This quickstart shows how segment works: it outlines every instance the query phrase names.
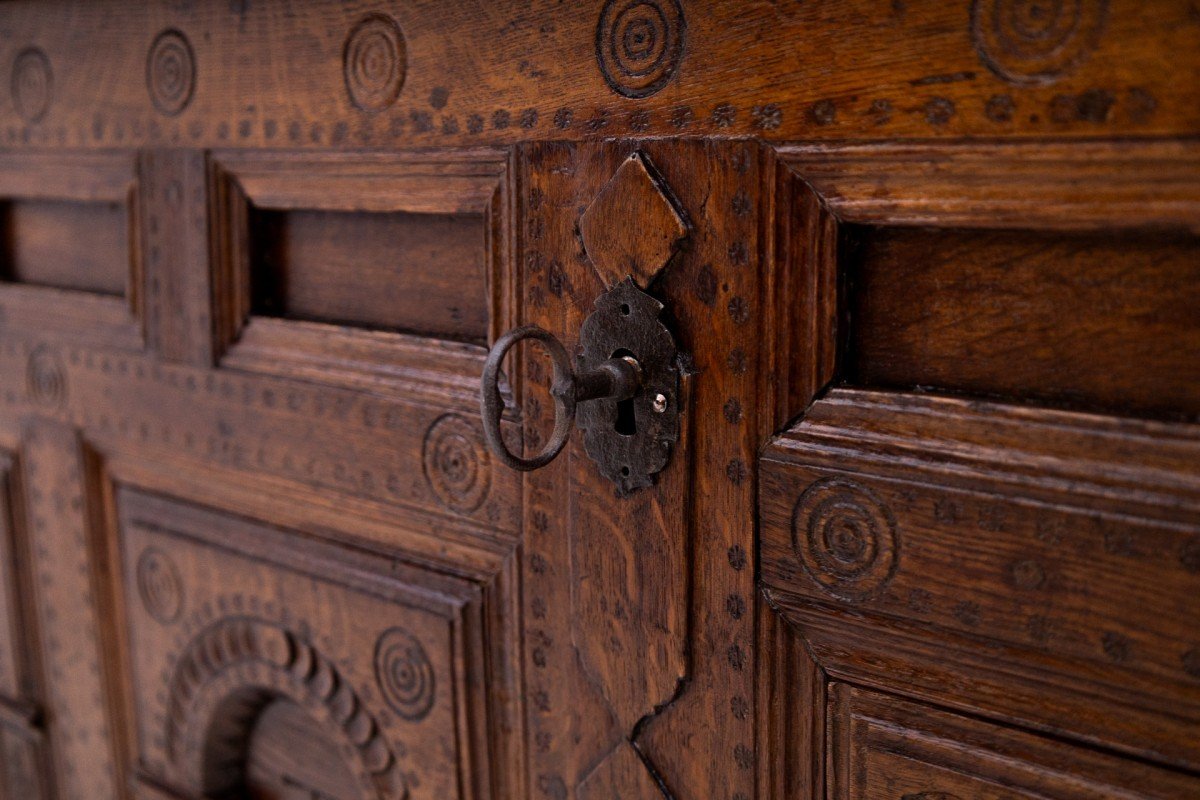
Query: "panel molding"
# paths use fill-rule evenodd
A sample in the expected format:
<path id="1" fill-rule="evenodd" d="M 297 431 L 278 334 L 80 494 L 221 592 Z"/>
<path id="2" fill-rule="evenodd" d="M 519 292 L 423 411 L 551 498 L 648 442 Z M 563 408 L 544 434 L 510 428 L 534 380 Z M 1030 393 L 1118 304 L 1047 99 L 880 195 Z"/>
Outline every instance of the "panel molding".
<path id="1" fill-rule="evenodd" d="M 381 797 L 406 796 L 404 785 L 424 769 L 423 787 L 433 779 L 429 763 L 415 764 L 412 756 L 450 734 L 458 755 L 452 775 L 438 774 L 437 782 L 462 797 L 512 796 L 521 782 L 522 737 L 514 671 L 519 659 L 519 627 L 511 613 L 510 559 L 484 581 L 469 580 L 311 536 L 311 526 L 285 529 L 210 506 L 143 489 L 112 472 L 118 512 L 131 657 L 133 710 L 140 732 L 133 744 L 148 772 L 138 780 L 151 792 L 166 785 L 188 797 L 202 790 L 205 779 L 199 754 L 210 725 L 223 713 L 225 699 L 245 694 L 256 686 L 292 699 L 320 722 L 326 732 L 356 755 L 364 791 L 378 792 Z M 406 633 L 395 657 L 436 661 L 439 667 L 412 665 L 422 683 L 388 688 L 383 641 L 398 626 L 416 625 L 420 616 L 425 642 L 415 645 Z M 343 620 L 308 618 L 315 610 L 273 600 L 310 586 L 306 590 L 329 596 L 322 607 L 346 613 L 364 603 L 390 608 L 397 613 Z M 374 650 L 355 644 L 367 627 L 387 627 Z M 218 585 L 204 580 L 206 561 L 229 562 Z M 409 737 L 432 711 L 439 729 L 424 730 L 424 745 Z M 163 696 L 136 688 L 161 678 L 173 688 Z M 246 583 L 261 568 L 273 575 L 267 583 Z M 429 627 L 435 618 L 445 625 L 446 642 Z M 150 555 L 163 563 L 142 581 Z M 165 602 L 179 613 L 157 614 Z M 160 676 L 157 664 L 174 665 Z M 211 554 L 199 560 L 197 548 Z"/>
<path id="2" fill-rule="evenodd" d="M 932 142 L 782 145 L 776 148 L 777 157 L 820 196 L 823 204 L 841 221 L 866 224 L 1064 230 L 1119 230 L 1133 228 L 1178 228 L 1200 233 L 1200 141 L 1194 139 L 1145 140 L 936 143 Z"/>
<path id="3" fill-rule="evenodd" d="M 69 342 L 84 342 L 122 351 L 140 351 L 146 346 L 143 328 L 144 306 L 142 260 L 137 238 L 140 227 L 138 208 L 138 180 L 133 153 L 68 151 L 27 153 L 0 152 L 0 201 L 26 199 L 119 203 L 126 207 L 129 219 L 128 274 L 125 297 L 119 298 L 79 291 L 0 282 L 0 332 L 13 335 L 46 337 Z"/>
<path id="4" fill-rule="evenodd" d="M 1177 641 L 1169 621 L 1197 616 L 1200 587 L 1194 555 L 1200 543 L 1200 427 L 1119 419 L 938 397 L 837 389 L 812 405 L 802 420 L 771 443 L 762 456 L 760 498 L 762 581 L 768 600 L 800 634 L 829 675 L 1191 769 L 1200 763 L 1200 754 L 1185 734 L 1200 717 L 1196 696 L 1200 642 Z M 1119 719 L 1099 731 L 1089 721 L 1116 709 Z"/>
<path id="5" fill-rule="evenodd" d="M 483 215 L 485 234 L 485 267 L 490 339 L 511 327 L 519 288 L 514 285 L 511 169 L 508 152 L 491 148 L 436 151 L 403 151 L 392 154 L 298 153 L 217 151 L 210 157 L 217 226 L 217 298 L 223 298 L 213 312 L 224 367 L 284 375 L 326 373 L 333 382 L 387 381 L 398 369 L 387 343 L 400 344 L 403 334 L 345 330 L 329 324 L 288 322 L 251 316 L 249 205 L 273 209 L 385 212 L 428 214 L 470 213 Z M 356 366 L 348 371 L 339 358 L 354 348 Z"/>

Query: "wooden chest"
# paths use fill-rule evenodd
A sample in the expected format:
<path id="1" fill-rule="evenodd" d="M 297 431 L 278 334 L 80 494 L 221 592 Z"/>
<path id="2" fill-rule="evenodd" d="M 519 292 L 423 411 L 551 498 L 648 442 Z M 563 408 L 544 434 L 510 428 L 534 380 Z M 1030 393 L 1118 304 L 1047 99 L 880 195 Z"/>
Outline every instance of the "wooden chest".
<path id="1" fill-rule="evenodd" d="M 1186 0 L 405 0 L 14 0 L 0 9 L 0 797 L 16 800 L 459 799 L 970 800 L 1200 797 L 1200 4 Z"/>

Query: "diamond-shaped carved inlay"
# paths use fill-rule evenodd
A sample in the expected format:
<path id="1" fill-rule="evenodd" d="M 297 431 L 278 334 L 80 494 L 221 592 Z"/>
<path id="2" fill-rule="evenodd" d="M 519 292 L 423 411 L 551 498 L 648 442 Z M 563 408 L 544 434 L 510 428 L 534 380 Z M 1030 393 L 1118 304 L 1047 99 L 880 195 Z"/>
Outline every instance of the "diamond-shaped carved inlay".
<path id="1" fill-rule="evenodd" d="M 606 287 L 611 288 L 630 275 L 641 288 L 647 287 L 671 258 L 688 232 L 686 220 L 645 154 L 635 151 L 621 166 L 585 211 L 580 219 L 579 227 L 585 249 Z"/>

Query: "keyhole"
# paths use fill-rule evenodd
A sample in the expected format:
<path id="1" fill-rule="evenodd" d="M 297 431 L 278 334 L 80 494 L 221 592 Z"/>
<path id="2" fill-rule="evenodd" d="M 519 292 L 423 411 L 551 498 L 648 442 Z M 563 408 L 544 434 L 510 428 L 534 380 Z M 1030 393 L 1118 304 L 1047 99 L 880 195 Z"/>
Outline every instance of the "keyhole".
<path id="1" fill-rule="evenodd" d="M 632 398 L 617 401 L 617 413 L 614 428 L 617 433 L 623 436 L 633 436 L 637 434 L 634 404 Z M 634 354 L 629 350 L 622 348 L 612 354 L 612 358 L 635 358 Z"/>

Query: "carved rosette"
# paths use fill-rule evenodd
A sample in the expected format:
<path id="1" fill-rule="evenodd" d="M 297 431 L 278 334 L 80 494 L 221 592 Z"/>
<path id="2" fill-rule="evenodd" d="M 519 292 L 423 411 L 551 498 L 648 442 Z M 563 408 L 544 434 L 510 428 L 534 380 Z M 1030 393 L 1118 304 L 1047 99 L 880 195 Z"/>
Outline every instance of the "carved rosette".
<path id="1" fill-rule="evenodd" d="M 435 696 L 435 679 L 433 667 L 419 641 L 402 628 L 394 627 L 382 633 L 377 643 L 375 655 L 375 669 L 377 681 L 384 699 L 403 718 L 412 721 L 417 721 L 425 717 L 433 707 Z"/>
<path id="2" fill-rule="evenodd" d="M 371 14 L 361 20 L 349 33 L 344 46 L 343 67 L 346 90 L 353 104 L 361 110 L 373 112 L 382 110 L 392 105 L 398 97 L 406 77 L 407 55 L 404 37 L 398 25 L 391 17 L 381 14 Z"/>
<path id="3" fill-rule="evenodd" d="M 685 48 L 686 24 L 683 10 L 677 0 L 607 0 L 597 23 L 595 47 L 600 69 L 610 87 L 619 94 L 632 98 L 645 98 L 661 90 L 672 79 L 682 60 Z"/>
<path id="4" fill-rule="evenodd" d="M 982 61 L 1000 77 L 1019 85 L 1050 84 L 1084 60 L 1097 45 L 1107 18 L 1107 0 L 974 0 L 971 9 L 971 29 L 974 45 Z"/>
<path id="5" fill-rule="evenodd" d="M 856 601 L 866 599 L 878 593 L 893 577 L 899 563 L 899 540 L 895 520 L 890 510 L 867 488 L 845 478 L 826 478 L 815 482 L 806 489 L 797 502 L 792 519 L 793 548 L 807 573 L 828 593 L 845 600 Z"/>
<path id="6" fill-rule="evenodd" d="M 193 96 L 196 80 L 196 65 L 194 53 L 187 37 L 179 30 L 169 29 L 157 35 L 148 52 L 146 64 L 146 84 L 152 102 L 159 111 L 169 116 L 175 116 L 185 109 Z"/>
<path id="7" fill-rule="evenodd" d="M 161 624 L 169 624 L 178 619 L 183 605 L 183 583 L 177 568 L 169 556 L 156 548 L 145 549 L 139 558 L 136 569 L 136 583 L 139 596 L 148 613 Z"/>
<path id="8" fill-rule="evenodd" d="M 36 403 L 46 406 L 61 406 L 65 400 L 67 389 L 67 380 L 65 370 L 61 359 L 55 351 L 45 346 L 39 346 L 29 355 L 26 371 L 27 390 L 30 398 Z"/>
<path id="9" fill-rule="evenodd" d="M 303 708 L 348 758 L 362 797 L 403 798 L 408 794 L 397 760 L 373 715 L 335 664 L 301 636 L 280 625 L 255 618 L 237 617 L 221 619 L 196 634 L 176 660 L 170 676 L 165 736 L 168 758 L 181 785 L 200 791 L 211 791 L 205 780 L 208 774 L 235 773 L 244 756 L 240 740 L 246 738 L 258 710 L 273 698 L 285 697 Z M 245 722 L 243 731 L 231 725 L 239 720 Z"/>
<path id="10" fill-rule="evenodd" d="M 30 124 L 40 122 L 47 112 L 53 96 L 53 73 L 49 59 L 41 49 L 30 46 L 17 54 L 13 62 L 11 76 L 11 94 L 14 105 L 20 117 Z"/>
<path id="11" fill-rule="evenodd" d="M 426 479 L 434 493 L 443 504 L 456 512 L 469 513 L 477 509 L 487 497 L 491 483 L 491 457 L 482 440 L 482 433 L 477 424 L 458 414 L 446 414 L 435 420 L 426 434 L 423 446 L 423 466 Z"/>

